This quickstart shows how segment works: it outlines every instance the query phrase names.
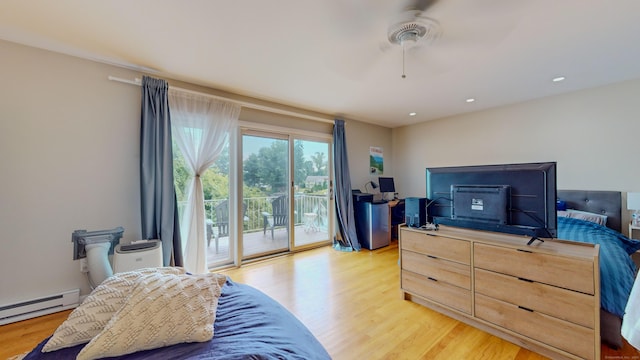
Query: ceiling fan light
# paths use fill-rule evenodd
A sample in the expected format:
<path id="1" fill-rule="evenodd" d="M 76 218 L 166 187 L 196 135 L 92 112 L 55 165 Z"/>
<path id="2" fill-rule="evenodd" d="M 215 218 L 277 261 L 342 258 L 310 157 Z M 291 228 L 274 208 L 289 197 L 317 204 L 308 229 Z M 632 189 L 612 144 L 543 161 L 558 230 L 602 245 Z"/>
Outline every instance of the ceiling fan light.
<path id="1" fill-rule="evenodd" d="M 409 31 L 408 32 L 401 34 L 399 38 L 400 44 L 404 49 L 408 49 L 414 47 L 417 43 L 419 39 L 419 34 L 415 32 Z"/>

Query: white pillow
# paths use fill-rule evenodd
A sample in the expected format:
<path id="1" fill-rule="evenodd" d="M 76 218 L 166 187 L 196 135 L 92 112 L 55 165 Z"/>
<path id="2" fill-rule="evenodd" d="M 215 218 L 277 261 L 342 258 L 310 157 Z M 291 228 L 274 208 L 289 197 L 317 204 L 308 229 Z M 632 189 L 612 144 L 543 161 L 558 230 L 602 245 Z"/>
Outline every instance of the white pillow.
<path id="1" fill-rule="evenodd" d="M 78 354 L 77 360 L 86 360 L 123 355 L 139 351 L 157 348 L 185 342 L 202 342 L 210 340 L 213 336 L 216 311 L 221 289 L 226 280 L 226 276 L 213 273 L 194 275 L 175 275 L 151 274 L 140 278 L 123 306 L 113 317 L 101 333 L 94 337 Z"/>
<path id="2" fill-rule="evenodd" d="M 65 321 L 57 328 L 52 336 L 43 347 L 42 352 L 48 352 L 89 342 L 95 336 L 100 333 L 113 316 L 122 306 L 139 278 L 151 274 L 186 274 L 186 269 L 178 267 L 163 267 L 159 268 L 146 268 L 133 271 L 118 273 L 106 279 L 88 295 L 81 305 L 74 309 Z"/>
<path id="3" fill-rule="evenodd" d="M 568 217 L 573 218 L 579 219 L 592 222 L 604 226 L 606 226 L 608 216 L 605 215 L 571 209 L 567 209 Z"/>

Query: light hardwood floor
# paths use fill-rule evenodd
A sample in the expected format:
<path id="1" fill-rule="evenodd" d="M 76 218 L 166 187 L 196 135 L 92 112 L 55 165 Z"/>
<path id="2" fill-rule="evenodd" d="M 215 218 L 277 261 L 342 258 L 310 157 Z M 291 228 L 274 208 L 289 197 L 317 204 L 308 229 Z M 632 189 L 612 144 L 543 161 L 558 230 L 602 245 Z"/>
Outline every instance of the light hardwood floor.
<path id="1" fill-rule="evenodd" d="M 335 360 L 350 359 L 510 359 L 524 360 L 544 359 L 544 357 L 418 305 L 402 300 L 399 288 L 399 278 L 397 241 L 390 246 L 374 251 L 365 250 L 355 253 L 344 253 L 326 247 L 245 265 L 241 268 L 221 271 L 237 282 L 247 283 L 261 290 L 281 303 L 299 318 L 316 336 Z M 50 334 L 64 319 L 69 312 L 64 312 L 0 327 L 0 359 L 27 351 Z M 620 352 L 602 346 L 602 359 L 640 359 L 640 353 L 627 344 Z"/>

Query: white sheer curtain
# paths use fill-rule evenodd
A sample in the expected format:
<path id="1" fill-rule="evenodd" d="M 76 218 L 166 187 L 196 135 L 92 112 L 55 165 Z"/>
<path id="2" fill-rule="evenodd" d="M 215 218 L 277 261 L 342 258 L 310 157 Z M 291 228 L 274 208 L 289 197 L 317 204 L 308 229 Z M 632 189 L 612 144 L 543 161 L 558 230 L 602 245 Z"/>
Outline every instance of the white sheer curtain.
<path id="1" fill-rule="evenodd" d="M 207 273 L 207 259 L 205 214 L 203 189 L 200 175 L 208 169 L 215 161 L 222 151 L 228 138 L 230 131 L 237 125 L 237 121 L 240 111 L 239 105 L 205 96 L 176 90 L 169 88 L 169 105 L 175 142 L 182 154 L 192 177 L 189 181 L 187 203 L 184 209 L 180 225 L 184 251 L 184 265 L 187 270 L 194 273 Z"/>

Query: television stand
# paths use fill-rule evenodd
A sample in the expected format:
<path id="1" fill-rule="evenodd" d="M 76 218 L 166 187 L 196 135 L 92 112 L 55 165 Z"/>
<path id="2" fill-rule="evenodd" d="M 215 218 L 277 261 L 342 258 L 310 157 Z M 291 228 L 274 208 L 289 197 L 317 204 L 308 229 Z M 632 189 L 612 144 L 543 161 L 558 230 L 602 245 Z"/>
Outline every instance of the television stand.
<path id="1" fill-rule="evenodd" d="M 531 246 L 533 242 L 537 240 L 541 242 L 544 242 L 544 240 L 536 236 L 534 236 L 527 242 L 527 246 Z"/>
<path id="2" fill-rule="evenodd" d="M 599 360 L 601 356 L 600 331 L 600 284 L 598 258 L 599 245 L 551 239 L 527 247 L 528 236 L 465 229 L 442 225 L 438 232 L 411 228 L 401 224 L 399 242 L 401 275 L 400 286 L 404 299 L 419 304 L 535 352 L 554 359 L 580 359 Z"/>

